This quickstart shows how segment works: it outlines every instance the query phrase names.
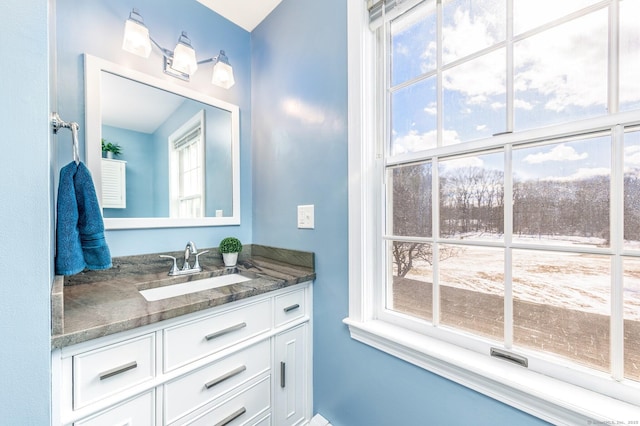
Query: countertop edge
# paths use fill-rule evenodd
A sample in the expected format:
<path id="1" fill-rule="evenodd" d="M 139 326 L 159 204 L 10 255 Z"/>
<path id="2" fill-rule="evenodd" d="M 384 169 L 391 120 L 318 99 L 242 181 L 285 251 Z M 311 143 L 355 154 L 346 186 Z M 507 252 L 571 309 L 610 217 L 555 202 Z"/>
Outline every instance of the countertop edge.
<path id="1" fill-rule="evenodd" d="M 94 323 L 85 327 L 78 326 L 78 321 L 82 322 L 82 317 L 93 308 L 89 304 L 84 305 L 82 300 L 72 298 L 65 307 L 64 276 L 55 276 L 51 293 L 52 325 L 51 348 L 58 349 L 125 331 L 131 330 L 162 321 L 201 311 L 296 285 L 301 283 L 316 280 L 315 267 L 301 269 L 299 265 L 291 264 L 279 264 L 282 258 L 278 258 L 276 262 L 265 265 L 260 261 L 255 262 L 258 266 L 251 265 L 260 270 L 259 274 L 261 278 L 215 290 L 208 290 L 205 295 L 203 291 L 196 296 L 178 296 L 174 302 L 147 302 L 142 306 L 140 301 L 134 313 L 130 312 L 128 317 L 117 318 L 117 315 L 112 315 L 102 323 Z M 114 283 L 111 287 L 127 293 L 137 292 L 134 283 Z M 70 314 L 75 317 L 75 330 L 65 333 L 65 315 Z M 88 288 L 92 283 L 79 284 L 65 287 L 76 288 L 68 291 L 78 291 L 81 287 Z M 119 301 L 115 300 L 107 309 L 117 311 Z M 97 292 L 101 289 L 110 290 L 103 286 L 95 286 Z M 302 254 L 313 260 L 313 254 Z M 123 298 L 121 303 L 126 304 L 128 300 Z M 264 250 L 258 251 L 263 256 Z M 278 269 L 284 272 L 279 273 Z M 70 324 L 72 329 L 74 324 Z"/>

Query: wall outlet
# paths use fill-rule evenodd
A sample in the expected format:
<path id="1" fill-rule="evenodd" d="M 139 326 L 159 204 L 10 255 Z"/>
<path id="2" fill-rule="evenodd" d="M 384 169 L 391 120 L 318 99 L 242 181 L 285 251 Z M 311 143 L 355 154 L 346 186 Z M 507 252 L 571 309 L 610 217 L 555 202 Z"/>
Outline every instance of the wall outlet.
<path id="1" fill-rule="evenodd" d="M 297 207 L 298 211 L 298 229 L 314 229 L 314 205 L 300 205 Z"/>

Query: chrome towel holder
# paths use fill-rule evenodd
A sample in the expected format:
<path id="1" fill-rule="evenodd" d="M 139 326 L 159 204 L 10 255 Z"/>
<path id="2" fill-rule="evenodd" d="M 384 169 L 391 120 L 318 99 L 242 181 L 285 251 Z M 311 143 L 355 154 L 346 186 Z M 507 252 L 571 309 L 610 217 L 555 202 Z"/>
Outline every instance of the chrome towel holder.
<path id="1" fill-rule="evenodd" d="M 51 112 L 51 122 L 54 135 L 62 128 L 66 128 L 70 129 L 72 133 L 73 153 L 74 160 L 77 165 L 80 161 L 79 155 L 78 138 L 78 134 L 79 126 L 77 122 L 66 122 L 62 120 L 57 112 Z"/>

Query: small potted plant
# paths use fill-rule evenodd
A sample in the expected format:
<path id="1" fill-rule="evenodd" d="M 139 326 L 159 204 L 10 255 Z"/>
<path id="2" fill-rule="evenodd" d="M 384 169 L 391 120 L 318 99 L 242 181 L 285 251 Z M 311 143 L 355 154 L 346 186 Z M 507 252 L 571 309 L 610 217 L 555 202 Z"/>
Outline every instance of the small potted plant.
<path id="1" fill-rule="evenodd" d="M 236 265 L 237 261 L 238 254 L 242 251 L 242 245 L 239 239 L 232 237 L 226 237 L 220 242 L 218 250 L 222 254 L 225 266 L 228 267 L 232 267 Z"/>
<path id="2" fill-rule="evenodd" d="M 117 144 L 113 144 L 115 143 L 108 142 L 104 139 L 101 139 L 102 150 L 103 154 L 106 158 L 112 159 L 115 156 L 119 156 L 122 152 L 122 148 Z"/>

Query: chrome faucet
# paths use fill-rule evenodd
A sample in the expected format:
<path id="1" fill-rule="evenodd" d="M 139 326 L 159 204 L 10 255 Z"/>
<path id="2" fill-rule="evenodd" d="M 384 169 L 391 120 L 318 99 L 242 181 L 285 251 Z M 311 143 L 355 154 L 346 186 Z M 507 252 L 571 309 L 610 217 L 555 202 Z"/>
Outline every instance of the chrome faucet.
<path id="1" fill-rule="evenodd" d="M 173 264 L 169 272 L 169 276 L 181 275 L 194 274 L 202 271 L 202 268 L 199 263 L 199 256 L 208 252 L 208 250 L 198 252 L 194 242 L 190 240 L 185 247 L 184 256 L 184 261 L 182 269 L 178 269 L 177 265 L 177 261 L 174 256 L 166 255 L 160 255 L 160 257 L 173 259 Z M 195 261 L 192 267 L 189 264 L 189 259 L 192 254 L 195 255 Z"/>
<path id="2" fill-rule="evenodd" d="M 189 261 L 190 254 L 198 255 L 197 254 L 197 249 L 193 241 L 189 241 L 186 246 L 185 248 L 184 257 L 184 263 L 182 269 L 183 270 L 188 270 L 190 269 L 188 261 Z"/>

